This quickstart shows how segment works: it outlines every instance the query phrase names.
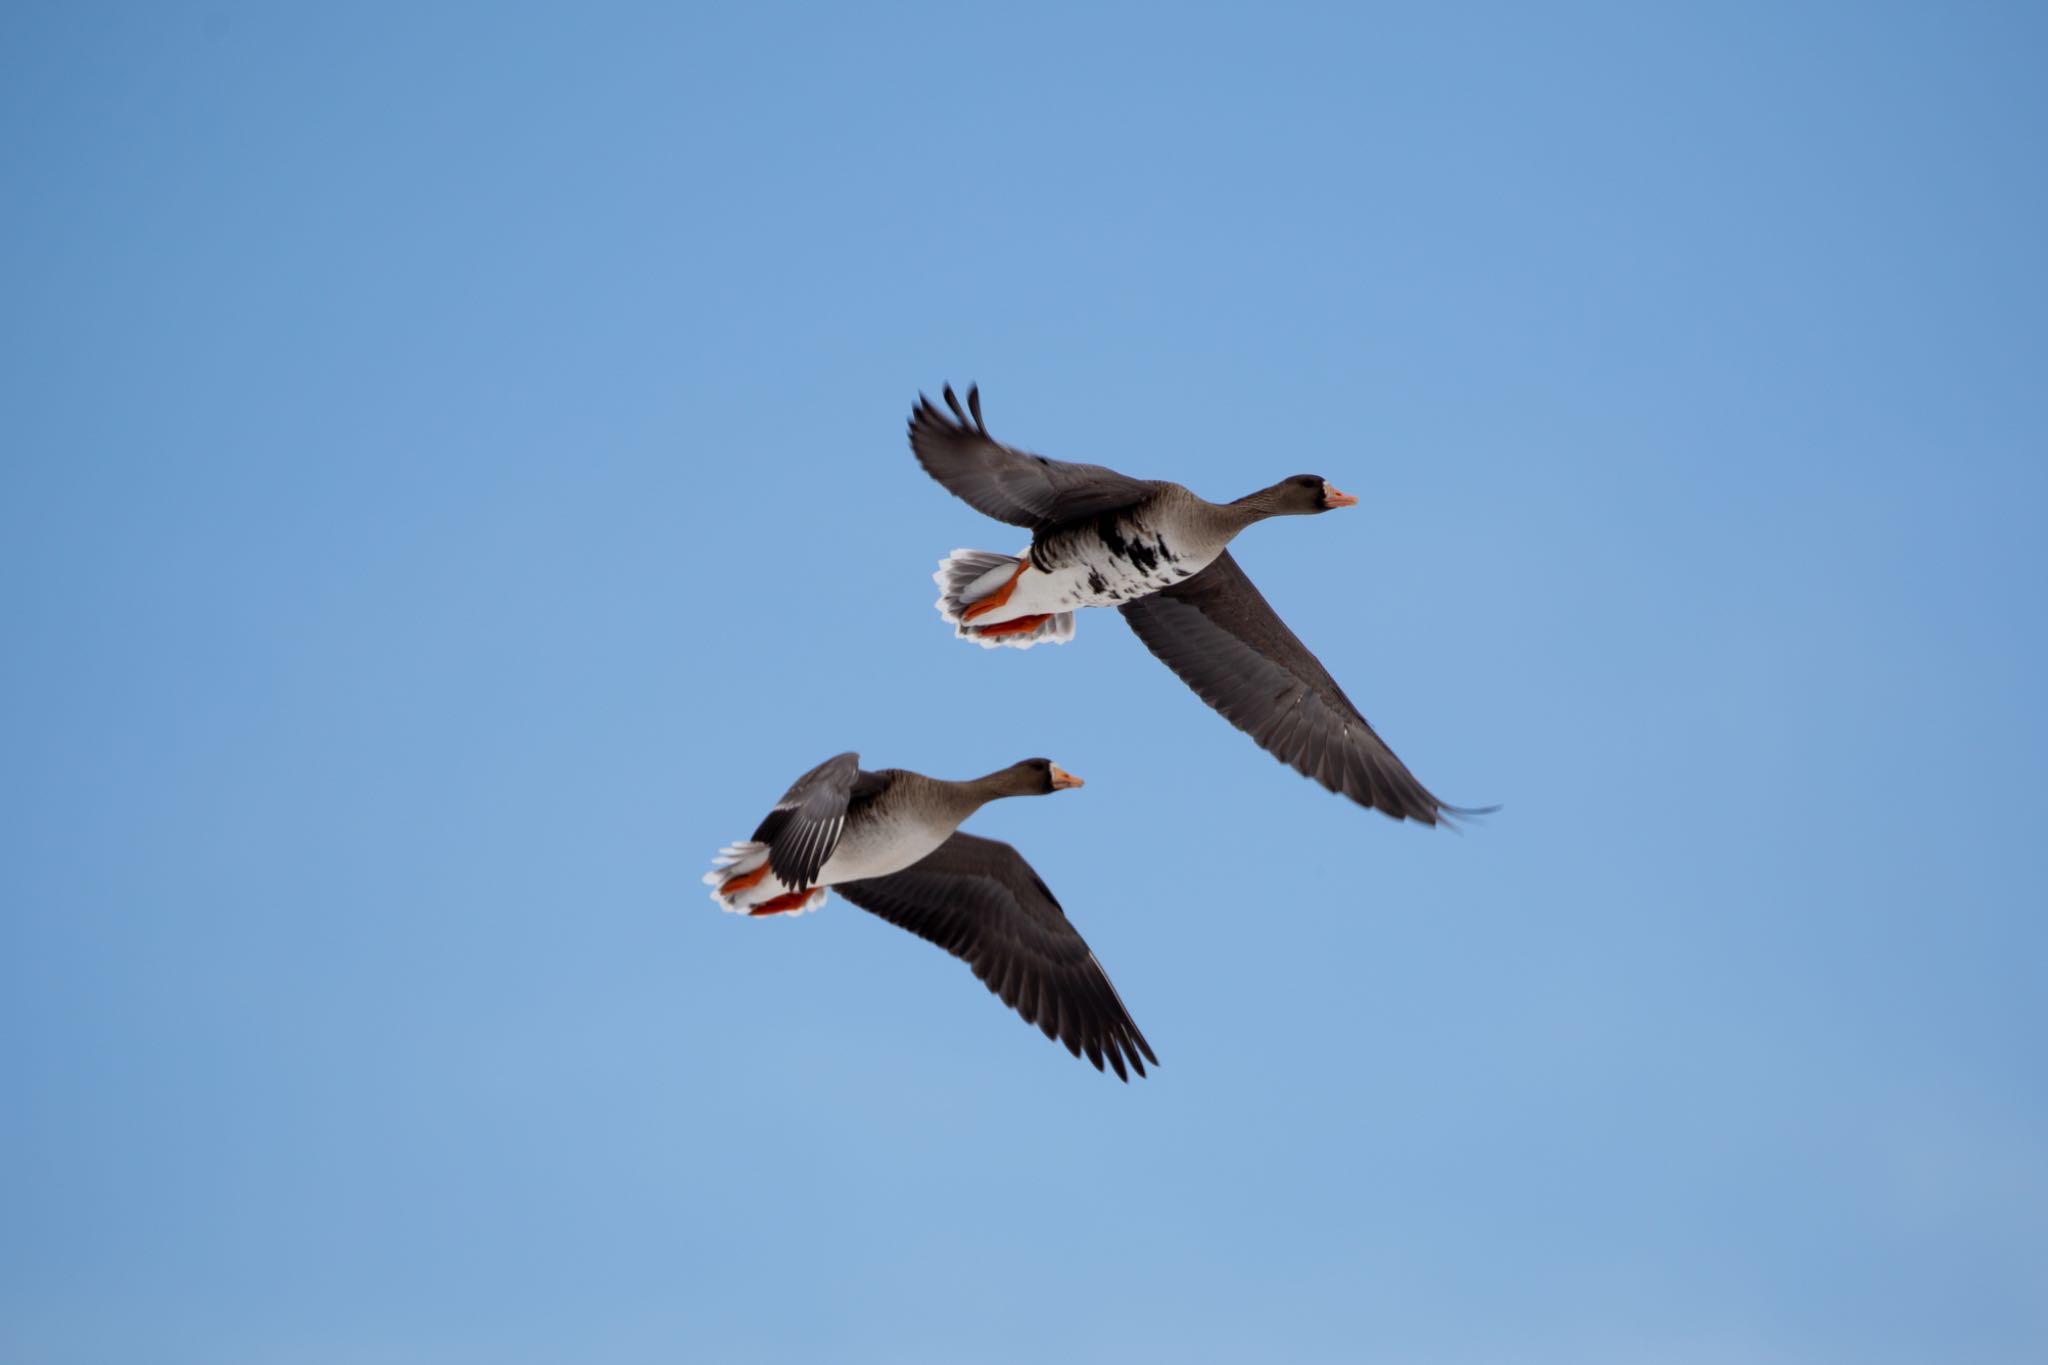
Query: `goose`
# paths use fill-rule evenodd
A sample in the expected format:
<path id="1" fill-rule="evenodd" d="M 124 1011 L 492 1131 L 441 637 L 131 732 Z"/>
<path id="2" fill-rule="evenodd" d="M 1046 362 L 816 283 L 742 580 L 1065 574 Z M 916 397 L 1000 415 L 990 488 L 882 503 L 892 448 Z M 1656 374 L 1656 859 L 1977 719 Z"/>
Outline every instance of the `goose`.
<path id="1" fill-rule="evenodd" d="M 950 782 L 902 769 L 861 770 L 856 752 L 831 757 L 797 779 L 748 839 L 723 848 L 703 880 L 722 909 L 752 917 L 798 915 L 823 905 L 829 888 L 864 910 L 928 940 L 966 962 L 993 993 L 1073 1054 L 1128 1081 L 1127 1066 L 1141 1076 L 1157 1060 L 1092 951 L 1042 880 L 1012 845 L 957 831 L 960 824 L 989 800 L 1079 788 L 1085 783 L 1044 758 L 1027 759 L 977 779 Z"/>
<path id="2" fill-rule="evenodd" d="M 949 491 L 986 515 L 1032 531 L 1032 543 L 1015 556 L 960 548 L 939 563 L 937 609 L 958 635 L 988 648 L 1025 648 L 1072 639 L 1077 608 L 1116 606 L 1143 643 L 1211 707 L 1276 758 L 1331 790 L 1394 818 L 1434 825 L 1450 816 L 1490 813 L 1447 805 L 1422 785 L 1368 723 L 1325 668 L 1281 619 L 1227 550 L 1240 531 L 1271 517 L 1318 514 L 1358 504 L 1317 474 L 1295 475 L 1228 503 L 1211 503 L 1175 482 L 1136 479 L 1101 466 L 1049 459 L 995 441 L 983 417 L 977 385 L 968 389 L 965 409 L 949 384 L 942 392 L 950 417 L 921 393 L 909 421 L 910 446 L 924 470 Z"/>

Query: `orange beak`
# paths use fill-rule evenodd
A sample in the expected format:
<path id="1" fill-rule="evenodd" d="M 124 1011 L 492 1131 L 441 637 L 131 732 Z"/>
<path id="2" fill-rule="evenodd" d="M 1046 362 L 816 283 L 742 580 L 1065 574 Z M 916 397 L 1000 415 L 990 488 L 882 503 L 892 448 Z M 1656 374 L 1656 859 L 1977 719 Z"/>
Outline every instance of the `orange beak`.
<path id="1" fill-rule="evenodd" d="M 1357 497 L 1341 492 L 1326 481 L 1323 486 L 1324 507 L 1328 509 L 1332 509 L 1357 505 L 1359 501 Z"/>
<path id="2" fill-rule="evenodd" d="M 1051 777 L 1053 789 L 1057 790 L 1082 787 L 1086 784 L 1082 779 L 1067 772 L 1055 764 L 1051 766 Z"/>

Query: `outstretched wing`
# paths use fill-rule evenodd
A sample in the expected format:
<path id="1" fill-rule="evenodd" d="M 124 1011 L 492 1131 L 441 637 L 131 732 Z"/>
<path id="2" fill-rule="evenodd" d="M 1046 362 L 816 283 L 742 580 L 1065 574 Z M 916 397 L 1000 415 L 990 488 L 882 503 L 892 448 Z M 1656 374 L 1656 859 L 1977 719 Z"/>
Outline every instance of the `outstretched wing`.
<path id="1" fill-rule="evenodd" d="M 1118 607 L 1141 640 L 1210 706 L 1276 757 L 1335 792 L 1394 817 L 1433 825 L 1458 808 L 1446 806 L 1420 783 L 1374 731 L 1324 667 L 1287 626 L 1227 552 L 1190 579 Z"/>
<path id="2" fill-rule="evenodd" d="M 949 385 L 942 395 L 953 416 L 947 417 L 923 394 L 909 421 L 910 444 L 925 472 L 982 513 L 1036 532 L 1135 504 L 1156 492 L 1156 486 L 1100 466 L 1054 460 L 1012 448 L 993 440 L 982 418 L 977 386 L 969 389 L 965 411 Z"/>
<path id="3" fill-rule="evenodd" d="M 907 868 L 886 876 L 840 883 L 833 888 L 850 902 L 935 944 L 968 963 L 989 989 L 1077 1057 L 1083 1055 L 1100 1071 L 1106 1062 L 1121 1079 L 1128 1079 L 1126 1064 L 1143 1077 L 1145 1061 L 1158 1062 L 1091 950 L 1042 881 L 1012 845 L 957 832 L 934 852 Z"/>
<path id="4" fill-rule="evenodd" d="M 818 874 L 838 843 L 845 821 L 849 799 L 859 774 L 858 753 L 846 752 L 825 761 L 798 779 L 754 832 L 753 840 L 769 845 L 769 864 L 776 877 L 791 889 L 814 886 Z"/>

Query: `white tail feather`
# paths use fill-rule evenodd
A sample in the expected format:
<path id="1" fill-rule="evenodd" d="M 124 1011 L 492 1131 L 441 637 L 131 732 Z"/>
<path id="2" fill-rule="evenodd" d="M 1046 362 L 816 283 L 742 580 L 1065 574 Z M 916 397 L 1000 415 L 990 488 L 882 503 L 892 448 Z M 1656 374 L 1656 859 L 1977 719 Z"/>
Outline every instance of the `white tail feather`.
<path id="1" fill-rule="evenodd" d="M 956 550 L 940 563 L 932 578 L 942 592 L 934 605 L 948 623 L 959 625 L 963 609 L 999 588 L 1021 562 L 1021 557 L 963 548 Z"/>
<path id="2" fill-rule="evenodd" d="M 750 870 L 766 856 L 766 844 L 750 841 L 744 841 L 724 846 L 713 859 L 713 870 L 701 878 L 705 884 L 715 884 L 734 874 L 730 869 L 737 869 L 741 872 Z M 738 866 L 744 861 L 748 865 L 743 868 Z"/>

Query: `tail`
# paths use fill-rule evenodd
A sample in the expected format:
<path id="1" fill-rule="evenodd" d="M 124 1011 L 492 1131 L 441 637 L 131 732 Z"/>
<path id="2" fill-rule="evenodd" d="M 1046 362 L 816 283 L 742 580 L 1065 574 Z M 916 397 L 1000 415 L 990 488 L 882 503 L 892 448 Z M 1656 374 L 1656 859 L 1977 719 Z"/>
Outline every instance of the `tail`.
<path id="1" fill-rule="evenodd" d="M 1064 643 L 1074 635 L 1073 612 L 1015 619 L 984 627 L 963 620 L 966 609 L 1004 589 L 1015 578 L 1023 557 L 970 549 L 958 549 L 941 562 L 933 578 L 942 594 L 934 604 L 946 622 L 955 626 L 957 637 L 974 640 L 985 648 L 1004 646 L 1027 648 L 1039 643 Z"/>
<path id="2" fill-rule="evenodd" d="M 722 849 L 701 881 L 713 887 L 711 897 L 725 910 L 757 917 L 787 913 L 798 914 L 821 907 L 827 895 L 825 886 L 793 890 L 785 885 L 768 866 L 768 845 L 748 840 Z"/>

